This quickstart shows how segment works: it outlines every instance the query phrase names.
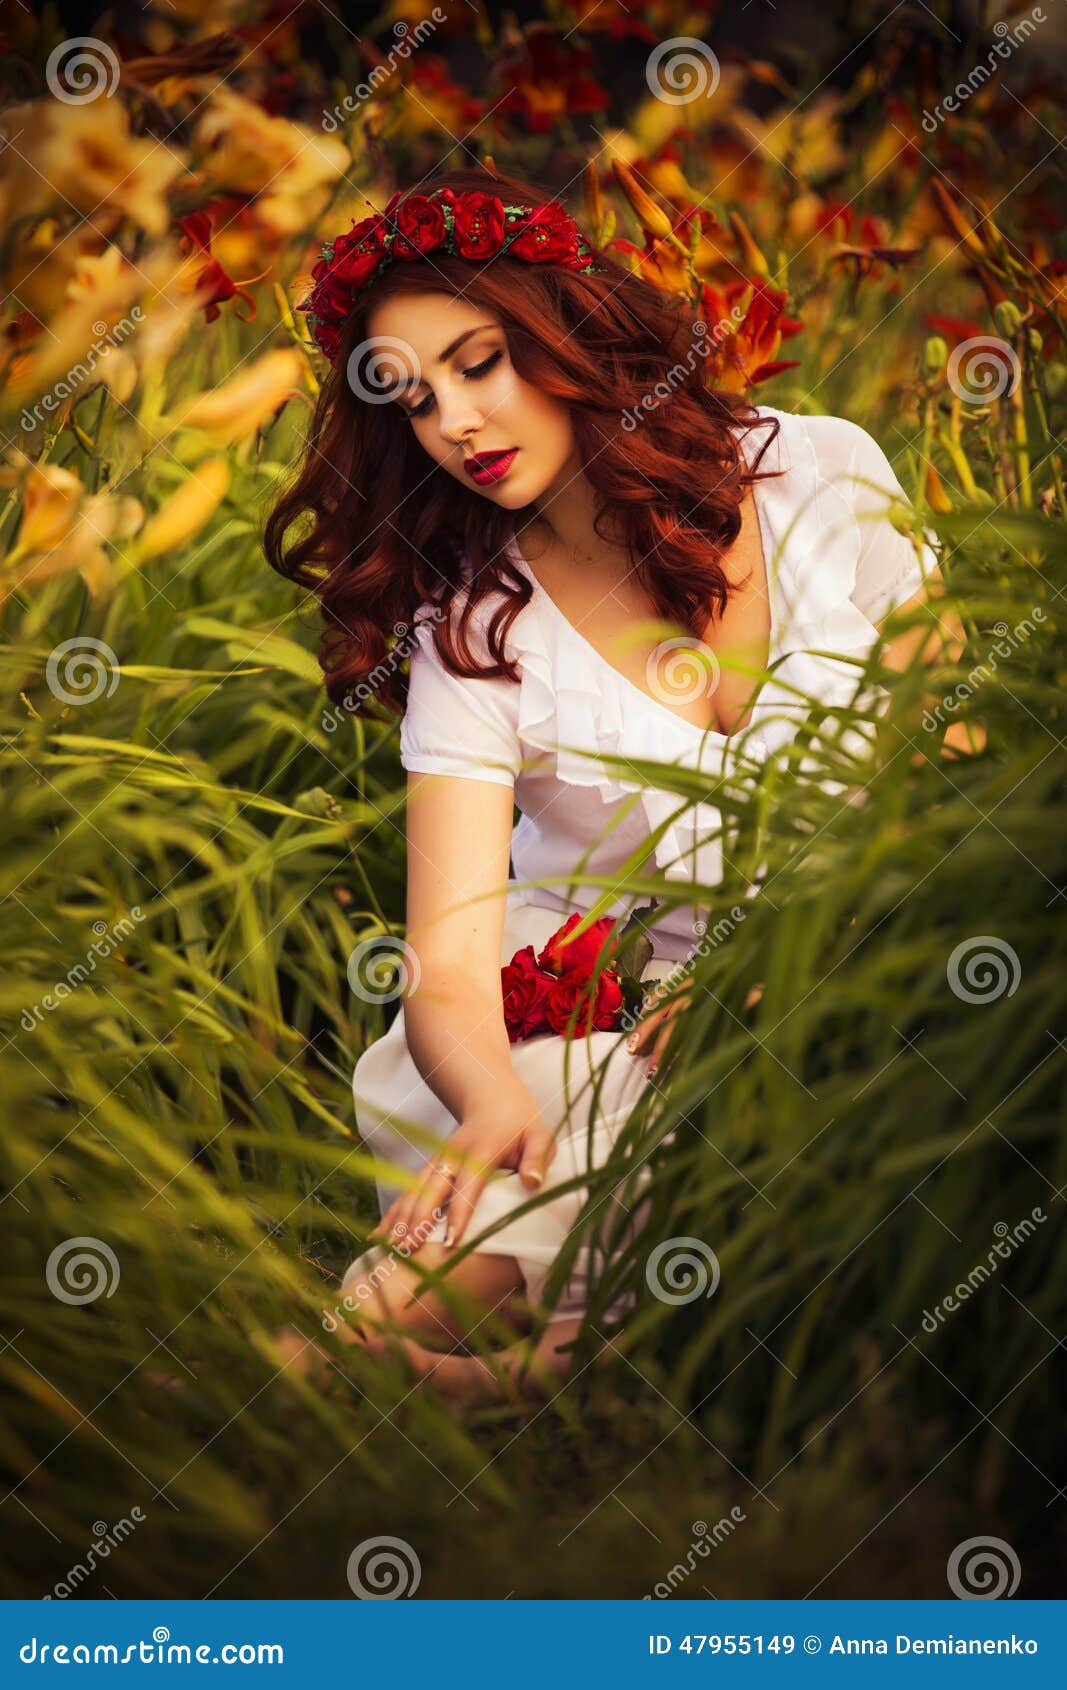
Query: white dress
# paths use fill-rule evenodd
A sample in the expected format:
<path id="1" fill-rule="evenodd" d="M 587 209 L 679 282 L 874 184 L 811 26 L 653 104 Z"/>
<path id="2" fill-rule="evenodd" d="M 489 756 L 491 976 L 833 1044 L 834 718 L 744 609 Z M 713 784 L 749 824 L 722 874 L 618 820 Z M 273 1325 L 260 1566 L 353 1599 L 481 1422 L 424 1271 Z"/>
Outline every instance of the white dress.
<path id="1" fill-rule="evenodd" d="M 651 834 L 650 857 L 665 878 L 715 887 L 723 873 L 720 811 L 627 778 L 625 763 L 652 761 L 744 778 L 792 736 L 811 707 L 797 692 L 835 706 L 857 702 L 857 665 L 815 652 L 863 658 L 876 640 L 878 621 L 919 590 L 938 554 L 928 531 L 920 549 L 887 518 L 892 505 L 907 507 L 902 488 L 879 445 L 862 428 L 840 417 L 801 417 L 760 406 L 781 425 L 759 468 L 787 472 L 753 485 L 770 593 L 772 678 L 760 690 L 747 728 L 731 736 L 697 727 L 629 681 L 577 631 L 539 584 L 513 542 L 509 552 L 534 594 L 509 628 L 507 650 L 518 662 L 522 682 L 454 677 L 437 658 L 429 622 L 416 620 L 406 713 L 400 725 L 403 768 L 511 785 L 521 817 L 514 830 L 501 962 L 529 943 L 538 951 L 572 911 L 587 911 L 604 889 L 574 879 L 581 859 L 589 873 L 610 877 Z M 628 1053 L 623 1033 L 595 1032 L 580 1039 L 545 1034 L 510 1046 L 514 1072 L 537 1098 L 547 1125 L 561 1128 L 543 1193 L 603 1162 L 641 1094 L 648 1060 Z M 446 1140 L 457 1122 L 418 1071 L 406 1045 L 402 1005 L 388 1031 L 360 1056 L 353 1077 L 357 1129 L 382 1168 L 378 1183 L 382 1212 L 400 1187 L 390 1183 L 388 1163 L 416 1172 L 432 1155 L 428 1140 Z M 476 1206 L 463 1244 L 496 1227 L 477 1247 L 517 1258 L 529 1299 L 539 1305 L 549 1269 L 585 1204 L 582 1191 L 568 1191 L 508 1220 L 532 1195 L 512 1171 L 493 1175 Z M 655 950 L 644 979 L 662 980 L 692 953 L 702 929 L 699 904 L 679 902 L 647 928 Z M 584 1310 L 591 1253 L 584 1245 L 548 1318 L 573 1318 Z M 342 1295 L 383 1258 L 377 1245 L 356 1258 L 344 1275 Z M 750 463 L 767 440 L 767 429 L 753 429 L 741 444 Z M 636 905 L 633 898 L 606 903 L 598 913 L 623 917 Z M 476 634 L 499 599 L 490 593 L 472 620 Z M 869 707 L 881 710 L 886 696 L 877 688 Z M 556 875 L 555 885 L 524 885 Z M 626 1298 L 608 1313 L 626 1313 Z"/>

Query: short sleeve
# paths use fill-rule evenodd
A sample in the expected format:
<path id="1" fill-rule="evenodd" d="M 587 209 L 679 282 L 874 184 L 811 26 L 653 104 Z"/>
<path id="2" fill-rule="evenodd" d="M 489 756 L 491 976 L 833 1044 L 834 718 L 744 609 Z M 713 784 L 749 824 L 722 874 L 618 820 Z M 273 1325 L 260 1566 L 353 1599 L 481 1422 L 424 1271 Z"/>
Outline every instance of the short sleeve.
<path id="1" fill-rule="evenodd" d="M 400 728 L 401 763 L 407 771 L 455 775 L 512 786 L 521 766 L 521 749 L 517 726 L 519 686 L 502 677 L 470 678 L 455 675 L 447 669 L 436 651 L 430 626 L 424 622 L 415 624 L 416 643 L 410 658 L 407 706 Z"/>
<path id="2" fill-rule="evenodd" d="M 892 510 L 908 511 L 910 503 L 883 449 L 861 426 L 841 418 L 818 418 L 820 474 L 834 483 L 847 500 L 858 525 L 859 537 L 855 582 L 849 598 L 872 623 L 879 623 L 894 609 L 920 591 L 928 575 L 939 562 L 939 543 L 933 531 L 925 529 L 919 547 L 910 532 L 901 532 L 889 517 Z"/>
<path id="3" fill-rule="evenodd" d="M 850 472 L 854 489 L 854 505 L 860 530 L 860 544 L 853 601 L 873 623 L 881 621 L 890 611 L 920 591 L 928 574 L 937 567 L 940 547 L 935 535 L 927 528 L 918 544 L 912 534 L 897 529 L 888 516 L 891 506 L 908 507 L 908 499 L 884 451 L 869 433 L 855 425 Z"/>

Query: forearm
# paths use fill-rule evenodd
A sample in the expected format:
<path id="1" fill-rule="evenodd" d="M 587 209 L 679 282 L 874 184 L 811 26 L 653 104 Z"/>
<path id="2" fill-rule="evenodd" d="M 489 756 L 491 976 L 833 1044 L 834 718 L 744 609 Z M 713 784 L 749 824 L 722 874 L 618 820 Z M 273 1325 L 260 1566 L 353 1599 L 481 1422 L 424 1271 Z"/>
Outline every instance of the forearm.
<path id="1" fill-rule="evenodd" d="M 490 1106 L 520 1086 L 512 1064 L 499 983 L 487 989 L 452 973 L 441 975 L 424 969 L 416 990 L 404 1000 L 405 1034 L 413 1060 L 425 1082 L 457 1120 Z"/>

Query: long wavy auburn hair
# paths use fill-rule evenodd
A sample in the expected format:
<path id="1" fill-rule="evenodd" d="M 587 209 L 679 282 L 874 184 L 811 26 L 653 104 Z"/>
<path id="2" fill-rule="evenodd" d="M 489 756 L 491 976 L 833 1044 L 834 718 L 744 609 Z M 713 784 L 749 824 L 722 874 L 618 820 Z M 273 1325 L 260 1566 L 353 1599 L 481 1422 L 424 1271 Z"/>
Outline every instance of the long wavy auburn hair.
<path id="1" fill-rule="evenodd" d="M 321 388 L 297 471 L 266 519 L 263 544 L 270 566 L 319 597 L 325 625 L 319 655 L 329 698 L 352 714 L 373 704 L 402 711 L 407 697 L 402 645 L 419 609 L 429 605 L 436 649 L 449 671 L 467 677 L 520 676 L 506 649 L 507 630 L 533 594 L 530 584 L 505 555 L 515 525 L 535 510 L 510 511 L 467 489 L 426 454 L 398 405 L 360 398 L 346 378 L 349 358 L 366 340 L 370 304 L 396 294 L 434 291 L 461 296 L 500 320 L 517 374 L 567 406 L 585 475 L 596 492 L 598 533 L 606 512 L 629 548 L 632 568 L 661 616 L 700 638 L 712 604 L 720 618 L 732 594 L 721 560 L 741 529 L 740 506 L 748 483 L 763 477 L 757 467 L 779 426 L 745 399 L 710 388 L 692 346 L 704 330 L 688 301 L 630 272 L 610 252 L 592 243 L 598 275 L 502 256 L 482 264 L 436 252 L 430 261 L 394 262 L 360 296 L 342 331 L 338 355 Z M 439 172 L 419 190 L 490 191 L 507 203 L 541 205 L 559 196 L 504 175 L 469 169 Z M 478 604 L 495 591 L 505 597 L 484 625 L 488 664 L 468 639 Z M 770 430 L 750 472 L 742 455 L 739 435 L 754 426 Z M 466 589 L 456 617 L 451 604 Z"/>

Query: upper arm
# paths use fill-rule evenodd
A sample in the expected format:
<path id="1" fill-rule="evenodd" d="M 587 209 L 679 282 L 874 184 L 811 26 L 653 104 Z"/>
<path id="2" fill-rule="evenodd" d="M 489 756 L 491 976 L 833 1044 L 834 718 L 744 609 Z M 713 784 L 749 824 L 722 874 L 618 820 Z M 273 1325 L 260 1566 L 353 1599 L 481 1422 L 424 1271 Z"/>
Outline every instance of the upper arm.
<path id="1" fill-rule="evenodd" d="M 438 657 L 428 625 L 420 623 L 410 665 L 407 709 L 401 727 L 401 761 L 409 773 L 407 830 L 408 940 L 422 966 L 440 963 L 468 977 L 499 978 L 514 802 L 514 781 L 522 762 L 518 726 L 518 686 L 502 678 L 470 678 L 453 675 Z"/>
<path id="2" fill-rule="evenodd" d="M 447 775 L 411 773 L 408 779 L 407 836 L 407 939 L 421 968 L 447 967 L 468 980 L 499 980 L 508 879 L 513 807 L 512 791 L 499 783 Z"/>

